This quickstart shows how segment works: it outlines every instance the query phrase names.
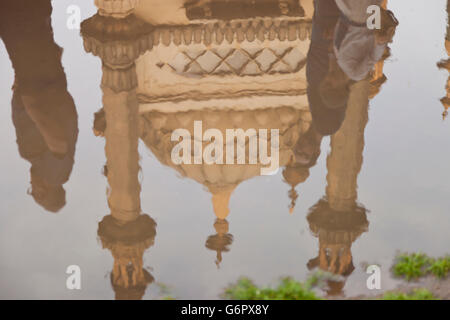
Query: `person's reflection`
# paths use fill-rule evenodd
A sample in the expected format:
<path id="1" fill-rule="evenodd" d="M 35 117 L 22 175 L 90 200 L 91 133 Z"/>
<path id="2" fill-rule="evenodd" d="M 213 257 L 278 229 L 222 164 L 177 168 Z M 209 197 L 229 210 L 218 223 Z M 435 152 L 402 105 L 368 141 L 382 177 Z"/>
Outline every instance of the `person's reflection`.
<path id="1" fill-rule="evenodd" d="M 392 39 L 398 22 L 390 11 L 382 9 L 382 29 L 375 31 L 368 30 L 365 23 L 367 14 L 365 10 L 369 4 L 380 4 L 381 1 L 363 1 L 366 5 L 361 6 L 362 2 L 336 0 L 336 2 L 316 1 L 316 10 L 313 22 L 313 35 L 308 60 L 308 94 L 313 122 L 306 145 L 302 140 L 304 151 L 302 160 L 307 161 L 321 151 L 317 143 L 323 136 L 331 135 L 331 152 L 326 160 L 328 170 L 326 196 L 311 208 L 307 218 L 313 234 L 319 238 L 319 255 L 307 263 L 309 270 L 316 267 L 344 277 L 328 281 L 328 294 L 332 295 L 341 293 L 346 277 L 354 271 L 351 245 L 363 232 L 367 231 L 368 225 L 365 208 L 357 203 L 357 178 L 362 166 L 364 143 L 364 130 L 368 120 L 368 109 L 371 86 L 377 86 L 377 82 L 371 81 L 371 74 L 377 63 L 385 56 L 387 45 Z M 377 74 L 372 75 L 376 80 L 383 79 L 381 70 L 375 70 Z"/>
<path id="2" fill-rule="evenodd" d="M 311 126 L 302 139 L 299 140 L 296 146 L 296 161 L 301 164 L 305 164 L 309 163 L 320 154 L 320 143 L 323 136 L 334 133 L 339 127 L 343 120 L 345 113 L 346 102 L 348 97 L 345 80 L 332 52 L 334 31 L 340 15 L 339 9 L 334 1 L 320 0 L 314 1 L 315 9 L 313 19 L 311 41 L 310 48 L 307 57 L 307 68 L 306 73 L 308 85 L 307 92 L 310 109 L 313 121 Z"/>
<path id="3" fill-rule="evenodd" d="M 373 30 L 367 28 L 367 7 L 372 4 L 381 5 L 382 0 L 368 0 L 364 1 L 340 0 L 333 1 L 321 0 L 316 0 L 311 43 L 307 61 L 308 98 L 313 119 L 313 124 L 303 139 L 299 143 L 298 161 L 308 163 L 320 152 L 320 141 L 325 136 L 334 134 L 340 127 L 344 121 L 349 93 L 353 84 L 369 77 L 377 62 L 383 59 L 387 50 L 387 46 L 392 40 L 398 22 L 391 11 L 381 8 L 381 28 Z"/>
<path id="4" fill-rule="evenodd" d="M 142 213 L 140 199 L 141 186 L 139 179 L 140 168 L 138 147 L 139 135 L 139 105 L 136 92 L 137 80 L 135 61 L 140 54 L 123 56 L 115 60 L 118 51 L 134 46 L 139 40 L 134 36 L 139 34 L 145 26 L 135 16 L 129 16 L 126 20 L 103 17 L 99 15 L 95 15 L 82 23 L 81 32 L 88 47 L 103 46 L 96 52 L 101 57 L 103 75 L 101 88 L 103 93 L 103 107 L 100 112 L 96 114 L 94 124 L 94 134 L 100 133 L 105 139 L 105 152 L 107 161 L 104 172 L 107 178 L 109 187 L 107 195 L 110 214 L 104 217 L 98 227 L 98 234 L 104 248 L 110 250 L 114 260 L 114 264 L 110 279 L 117 299 L 141 299 L 145 293 L 147 286 L 154 281 L 153 276 L 143 267 L 143 256 L 145 251 L 153 245 L 156 234 L 156 222 L 148 215 Z M 114 54 L 103 55 L 107 46 Z M 111 31 L 106 37 L 104 30 Z"/>
<path id="5" fill-rule="evenodd" d="M 51 16 L 52 8 L 50 0 L 38 0 L 34 1 L 18 0 L 4 1 L 0 2 L 0 36 L 4 43 L 15 71 L 15 81 L 13 87 L 12 110 L 12 117 L 16 132 L 18 148 L 21 156 L 31 163 L 31 186 L 30 193 L 36 202 L 48 211 L 57 213 L 66 203 L 65 191 L 62 185 L 69 180 L 74 162 L 75 147 L 78 134 L 77 112 L 72 98 L 67 89 L 67 80 L 61 63 L 62 49 L 54 42 L 51 24 Z"/>

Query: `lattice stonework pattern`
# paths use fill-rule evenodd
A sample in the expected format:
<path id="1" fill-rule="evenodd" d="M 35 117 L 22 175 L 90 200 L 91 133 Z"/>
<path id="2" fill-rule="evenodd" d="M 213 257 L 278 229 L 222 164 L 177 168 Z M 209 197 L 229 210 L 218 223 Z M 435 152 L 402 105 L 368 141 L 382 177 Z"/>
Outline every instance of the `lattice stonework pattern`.
<path id="1" fill-rule="evenodd" d="M 206 49 L 202 51 L 183 51 L 179 53 L 167 64 L 176 72 L 183 75 L 225 75 L 256 76 L 266 74 L 295 73 L 305 66 L 306 56 L 295 47 L 287 47 L 285 48 L 267 48 L 255 50 L 240 48 L 228 48 Z M 162 63 L 158 66 L 163 67 L 166 63 Z"/>

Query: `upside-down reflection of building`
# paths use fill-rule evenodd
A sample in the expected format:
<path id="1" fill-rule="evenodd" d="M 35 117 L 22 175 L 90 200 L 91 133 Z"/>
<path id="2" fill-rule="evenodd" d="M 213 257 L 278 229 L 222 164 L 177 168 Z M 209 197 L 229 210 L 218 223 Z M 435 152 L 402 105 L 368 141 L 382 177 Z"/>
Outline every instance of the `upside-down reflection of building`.
<path id="1" fill-rule="evenodd" d="M 312 232 L 319 240 L 319 256 L 308 262 L 308 269 L 318 267 L 323 270 L 345 277 L 352 273 L 354 269 L 351 248 L 352 243 L 363 233 L 367 231 L 368 225 L 365 208 L 357 203 L 357 178 L 362 165 L 364 144 L 364 131 L 368 118 L 369 81 L 365 80 L 352 85 L 345 119 L 341 127 L 331 138 L 331 151 L 327 159 L 327 166 L 328 170 L 326 196 L 317 203 L 310 211 L 307 218 Z M 329 281 L 329 295 L 339 294 L 345 284 L 345 279 L 334 281 Z"/>
<path id="2" fill-rule="evenodd" d="M 212 195 L 213 209 L 217 218 L 214 226 L 217 233 L 207 238 L 206 247 L 217 252 L 217 266 L 222 261 L 222 252 L 227 252 L 232 241 L 227 219 L 231 194 L 241 182 L 260 175 L 262 164 L 209 164 L 175 165 L 171 158 L 171 152 L 176 143 L 171 140 L 172 131 L 183 127 L 193 133 L 193 121 L 202 121 L 204 131 L 213 127 L 225 134 L 226 129 L 279 129 L 280 135 L 279 165 L 284 167 L 283 176 L 290 185 L 291 212 L 297 198 L 295 187 L 309 176 L 309 166 L 298 164 L 295 159 L 295 146 L 300 137 L 309 128 L 311 120 L 306 94 L 305 62 L 310 41 L 312 0 L 292 1 L 267 0 L 259 2 L 249 1 L 198 1 L 166 3 L 159 1 L 116 1 L 96 0 L 99 11 L 97 15 L 83 22 L 84 45 L 86 50 L 102 57 L 103 67 L 103 87 L 106 81 L 114 90 L 124 85 L 129 89 L 136 83 L 140 117 L 140 137 L 161 163 L 175 169 L 181 176 L 192 179 L 205 186 Z M 106 136 L 111 122 L 105 107 L 97 116 L 97 133 L 101 135 L 106 123 Z M 124 41 L 117 41 L 116 32 L 120 30 Z M 112 169 L 108 163 L 107 170 L 109 175 Z M 236 6 L 242 6 L 242 10 L 236 10 Z M 103 113 L 107 121 L 101 119 Z M 138 77 L 131 76 L 135 71 Z"/>
<path id="3" fill-rule="evenodd" d="M 448 114 L 448 110 L 450 107 L 450 75 L 448 76 L 446 87 L 446 96 L 444 96 L 441 100 L 441 102 L 444 108 L 443 116 L 444 120 L 446 118 Z M 448 18 L 447 25 L 447 30 L 445 42 L 445 46 L 448 56 L 450 56 L 450 1 L 448 0 L 447 3 L 447 14 Z M 445 69 L 450 72 L 450 58 L 447 59 L 443 60 L 442 60 L 437 64 L 440 69 Z"/>
<path id="4" fill-rule="evenodd" d="M 279 129 L 279 166 L 283 167 L 283 177 L 290 186 L 291 213 L 298 197 L 295 187 L 306 180 L 315 161 L 306 165 L 297 161 L 297 154 L 302 136 L 311 126 L 312 119 L 306 94 L 307 83 L 305 72 L 306 55 L 310 44 L 312 1 L 283 1 L 269 0 L 258 3 L 251 1 L 180 1 L 167 4 L 160 1 L 113 1 L 122 5 L 111 6 L 112 0 L 97 0 L 98 14 L 84 22 L 82 26 L 85 49 L 102 58 L 104 103 L 94 125 L 96 133 L 106 137 L 107 175 L 111 190 L 108 199 L 112 213 L 99 225 L 99 234 L 105 246 L 111 249 L 116 261 L 112 278 L 115 290 L 127 288 L 134 277 L 127 266 L 134 264 L 135 278 L 146 284 L 151 278 L 142 267 L 142 255 L 155 236 L 155 222 L 140 213 L 137 142 L 140 138 L 161 163 L 175 170 L 181 177 L 192 179 L 205 187 L 212 195 L 212 206 L 217 219 L 213 225 L 217 233 L 208 237 L 205 246 L 217 252 L 216 265 L 221 265 L 223 253 L 229 251 L 233 240 L 227 220 L 231 195 L 240 183 L 260 175 L 262 164 L 174 164 L 170 154 L 178 142 L 171 139 L 173 132 L 180 128 L 187 129 L 194 138 L 194 121 L 201 121 L 204 130 L 217 129 L 225 136 L 226 129 Z M 317 267 L 344 276 L 342 281 L 330 281 L 330 294 L 340 293 L 345 283 L 345 277 L 354 270 L 351 245 L 368 227 L 365 208 L 357 203 L 357 178 L 362 165 L 362 154 L 364 146 L 364 131 L 368 117 L 368 101 L 378 93 L 386 78 L 383 72 L 383 61 L 390 55 L 388 50 L 375 66 L 371 77 L 352 85 L 345 119 L 340 129 L 331 138 L 331 152 L 327 159 L 328 170 L 326 196 L 313 207 L 308 215 L 311 231 L 319 238 L 319 256 L 308 263 L 309 268 Z M 105 231 L 119 229 L 128 226 L 120 235 L 108 236 Z M 276 4 L 279 11 L 265 9 Z M 243 10 L 232 10 L 237 3 Z"/>
<path id="5" fill-rule="evenodd" d="M 307 218 L 311 231 L 319 240 L 319 253 L 317 257 L 309 261 L 307 265 L 309 269 L 318 268 L 343 277 L 339 279 L 328 280 L 328 295 L 337 295 L 341 293 L 345 283 L 345 278 L 351 274 L 354 269 L 351 248 L 352 244 L 361 235 L 368 230 L 369 223 L 366 216 L 366 208 L 357 202 L 357 178 L 362 166 L 364 145 L 364 132 L 368 119 L 369 99 L 374 98 L 374 92 L 379 93 L 379 88 L 374 90 L 385 81 L 376 81 L 380 74 L 386 79 L 381 70 L 382 60 L 376 66 L 370 78 L 356 83 L 351 88 L 345 119 L 340 128 L 331 138 L 331 151 L 327 158 L 327 181 L 326 196 L 311 208 Z"/>
<path id="6" fill-rule="evenodd" d="M 242 128 L 246 130 L 250 128 L 280 128 L 280 140 L 279 165 L 285 167 L 283 173 L 285 180 L 293 186 L 305 180 L 309 174 L 309 167 L 295 164 L 295 146 L 301 135 L 309 126 L 308 113 L 302 109 L 298 109 L 290 107 L 273 107 L 260 110 L 218 110 L 210 109 L 179 112 L 147 112 L 142 115 L 142 133 L 141 137 L 144 142 L 161 163 L 174 169 L 183 177 L 192 179 L 204 186 L 212 195 L 212 204 L 217 220 L 215 224 L 217 234 L 209 238 L 206 244 L 208 248 L 216 250 L 218 254 L 217 263 L 221 261 L 220 251 L 228 251 L 227 246 L 231 244 L 232 238 L 228 233 L 228 223 L 226 219 L 229 214 L 229 202 L 232 194 L 239 184 L 247 180 L 260 175 L 261 165 L 257 164 L 173 164 L 171 157 L 171 151 L 177 142 L 171 141 L 172 132 L 178 128 L 188 127 L 192 131 L 192 120 L 201 120 L 204 128 L 216 128 L 225 134 L 226 128 Z"/>
<path id="7" fill-rule="evenodd" d="M 390 51 L 386 45 L 384 56 L 374 66 L 372 71 L 365 79 L 351 83 L 343 122 L 337 130 L 332 132 L 330 143 L 331 151 L 327 158 L 327 180 L 326 195 L 315 204 L 310 210 L 307 217 L 312 234 L 319 239 L 319 252 L 317 257 L 310 260 L 307 265 L 308 269 L 318 268 L 338 276 L 328 280 L 327 294 L 332 295 L 341 294 L 347 278 L 354 270 L 353 260 L 351 248 L 353 243 L 367 230 L 369 223 L 367 219 L 365 207 L 357 203 L 357 179 L 363 163 L 364 139 L 364 133 L 368 120 L 369 100 L 379 93 L 381 86 L 387 79 L 383 72 L 384 60 L 389 57 Z M 333 117 L 333 113 L 322 113 L 321 118 Z M 327 119 L 316 119 L 326 124 Z M 387 2 L 385 1 L 382 6 L 386 9 Z M 316 121 L 313 116 L 313 128 Z"/>
<path id="8" fill-rule="evenodd" d="M 370 89 L 369 98 L 372 99 L 379 93 L 383 84 L 387 81 L 387 77 L 386 76 L 383 72 L 384 64 L 385 60 L 389 58 L 390 56 L 390 49 L 391 48 L 387 47 L 383 56 L 381 60 L 377 62 L 372 73 L 372 76 L 370 82 Z"/>
<path id="9" fill-rule="evenodd" d="M 142 214 L 140 202 L 139 161 L 138 145 L 139 139 L 139 105 L 136 92 L 137 84 L 135 61 L 140 54 L 139 50 L 133 51 L 137 36 L 146 30 L 145 25 L 138 19 L 132 16 L 124 18 L 105 17 L 97 15 L 83 23 L 82 32 L 86 46 L 100 49 L 92 52 L 101 58 L 103 75 L 101 87 L 103 92 L 103 107 L 105 126 L 104 134 L 105 140 L 105 150 L 107 162 L 105 170 L 109 186 L 107 198 L 110 214 L 103 218 L 98 227 L 98 234 L 104 248 L 110 250 L 114 260 L 114 265 L 111 274 L 111 283 L 116 295 L 116 299 L 141 299 L 149 283 L 154 281 L 153 276 L 143 267 L 143 256 L 145 251 L 153 245 L 156 234 L 156 222 L 148 215 Z M 113 55 L 120 51 L 124 49 L 125 55 Z"/>

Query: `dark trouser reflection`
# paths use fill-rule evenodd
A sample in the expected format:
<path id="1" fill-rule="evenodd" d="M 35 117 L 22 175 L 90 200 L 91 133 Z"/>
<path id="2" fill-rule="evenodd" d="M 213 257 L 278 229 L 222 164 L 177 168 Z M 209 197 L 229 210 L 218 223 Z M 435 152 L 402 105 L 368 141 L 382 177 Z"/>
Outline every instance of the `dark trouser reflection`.
<path id="1" fill-rule="evenodd" d="M 0 2 L 0 35 L 5 45 L 15 71 L 15 82 L 13 86 L 12 113 L 13 122 L 16 130 L 17 142 L 20 155 L 31 163 L 31 194 L 35 200 L 48 211 L 57 212 L 65 205 L 65 192 L 63 185 L 69 179 L 74 162 L 75 147 L 78 134 L 77 114 L 73 100 L 67 89 L 67 81 L 61 62 L 62 49 L 54 42 L 51 24 L 51 15 L 52 9 L 50 0 L 42 0 L 30 1 L 20 0 L 8 1 Z"/>

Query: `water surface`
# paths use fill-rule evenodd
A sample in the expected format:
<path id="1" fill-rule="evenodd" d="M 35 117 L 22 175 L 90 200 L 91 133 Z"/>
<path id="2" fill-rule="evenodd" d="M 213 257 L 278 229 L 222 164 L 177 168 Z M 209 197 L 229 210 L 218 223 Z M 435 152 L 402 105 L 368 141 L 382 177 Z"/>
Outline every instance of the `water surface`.
<path id="1" fill-rule="evenodd" d="M 248 34 L 239 45 L 205 44 L 205 40 L 187 45 L 163 34 L 169 30 L 196 30 L 227 19 L 255 21 L 267 13 L 258 7 L 247 9 L 241 17 L 220 17 L 220 11 L 211 10 L 213 17 L 197 17 L 193 8 L 191 21 L 184 8 L 173 9 L 176 15 L 171 16 L 163 1 L 155 1 L 155 12 L 143 5 L 137 9 L 136 16 L 120 23 L 130 27 L 132 33 L 112 34 L 67 29 L 67 7 L 74 3 L 81 8 L 82 19 L 103 25 L 121 25 L 116 21 L 101 21 L 93 1 L 52 1 L 51 22 L 54 40 L 44 27 L 41 42 L 17 30 L 1 28 L 2 38 L 19 44 L 11 60 L 4 43 L 0 42 L 0 106 L 2 154 L 0 161 L 1 188 L 0 243 L 0 297 L 6 299 L 72 299 L 161 298 L 160 283 L 168 287 L 172 296 L 179 298 L 217 299 L 225 286 L 245 275 L 262 285 L 273 284 L 283 275 L 305 280 L 315 267 L 337 272 L 343 276 L 334 293 L 347 296 L 367 294 L 365 264 L 379 264 L 382 268 L 382 289 L 393 289 L 397 284 L 388 271 L 397 251 L 422 251 L 435 257 L 448 253 L 449 235 L 450 184 L 449 161 L 450 119 L 443 120 L 441 98 L 446 96 L 448 71 L 437 67 L 438 62 L 446 59 L 447 4 L 445 0 L 425 1 L 389 0 L 388 5 L 400 22 L 390 48 L 390 56 L 374 70 L 372 81 L 383 74 L 387 79 L 380 87 L 368 80 L 356 84 L 351 94 L 346 117 L 338 132 L 321 140 L 317 163 L 300 167 L 291 162 L 295 147 L 311 124 L 303 62 L 309 48 L 309 37 L 259 42 Z M 191 128 L 193 120 L 202 120 L 205 128 L 279 128 L 281 132 L 280 170 L 275 175 L 261 176 L 256 166 L 176 166 L 170 159 L 170 133 L 177 128 Z M 179 52 L 201 52 L 212 49 L 234 50 L 238 47 L 248 53 L 267 48 L 279 53 L 278 60 L 294 49 L 298 50 L 283 70 L 231 71 L 217 72 L 207 69 L 212 60 L 205 61 L 200 72 L 183 66 L 183 60 L 175 60 Z M 24 88 L 22 102 L 46 89 L 46 81 L 40 75 L 57 78 L 56 93 L 49 98 L 42 98 L 51 116 L 60 117 L 53 122 L 38 112 L 32 123 L 42 123 L 40 140 L 28 124 L 13 124 L 13 110 L 21 109 L 12 100 L 18 86 Z M 32 165 L 56 180 L 55 199 L 41 202 L 31 195 Z M 307 32 L 312 13 L 310 1 L 303 1 L 303 14 L 290 7 L 292 15 L 273 11 L 273 20 L 286 21 Z M 134 61 L 121 61 L 94 50 L 112 43 L 130 47 L 135 41 L 141 41 Z M 82 290 L 66 289 L 66 267 L 75 264 L 82 269 Z M 12 61 L 17 58 L 31 82 L 14 85 L 15 75 Z M 325 196 L 346 215 L 315 208 Z M 320 252 L 330 252 L 338 249 L 341 259 L 336 270 Z M 160 44 L 142 43 L 151 32 L 161 32 Z M 139 281 L 136 285 L 127 283 L 127 268 L 133 270 Z M 18 137 L 22 134 L 30 145 L 21 148 Z M 97 124 L 94 131 L 94 116 L 102 107 L 106 115 L 97 114 Z M 73 162 L 63 160 L 75 151 Z M 60 63 L 56 44 L 63 49 Z M 61 127 L 51 128 L 52 123 L 63 123 Z M 73 116 L 71 98 L 78 117 Z M 42 55 L 42 60 L 25 58 Z M 364 100 L 370 97 L 370 102 L 364 109 Z M 47 159 L 39 159 L 44 149 Z M 38 12 L 35 19 L 47 14 Z"/>

